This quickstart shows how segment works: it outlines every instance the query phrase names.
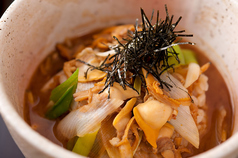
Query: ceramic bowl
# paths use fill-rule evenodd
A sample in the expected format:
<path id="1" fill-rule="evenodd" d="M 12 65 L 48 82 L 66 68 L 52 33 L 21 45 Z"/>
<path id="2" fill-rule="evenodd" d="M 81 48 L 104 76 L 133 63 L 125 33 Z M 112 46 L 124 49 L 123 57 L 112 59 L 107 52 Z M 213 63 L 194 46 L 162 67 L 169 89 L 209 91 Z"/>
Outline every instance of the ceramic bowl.
<path id="1" fill-rule="evenodd" d="M 96 29 L 114 25 L 121 23 L 134 23 L 136 18 L 140 18 L 140 6 L 144 9 L 146 13 L 150 14 L 153 9 L 160 10 L 161 17 L 165 17 L 164 5 L 167 4 L 170 14 L 175 15 L 175 19 L 181 15 L 183 18 L 178 27 L 185 29 L 186 32 L 194 34 L 193 42 L 196 42 L 199 48 L 206 53 L 209 58 L 222 74 L 230 91 L 234 114 L 234 125 L 233 136 L 220 145 L 212 149 L 197 156 L 198 157 L 236 157 L 238 154 L 238 136 L 237 132 L 238 126 L 237 96 L 238 90 L 238 82 L 232 82 L 238 80 L 238 55 L 237 51 L 238 25 L 238 2 L 234 0 L 225 0 L 221 1 L 213 0 L 208 1 L 202 0 L 168 0 L 152 0 L 148 1 L 144 0 L 122 0 L 118 1 L 108 0 L 33 0 L 15 0 L 1 18 L 0 23 L 0 108 L 1 114 L 9 130 L 20 149 L 26 157 L 42 158 L 43 157 L 60 157 L 75 158 L 80 156 L 66 150 L 54 144 L 33 130 L 24 122 L 23 115 L 24 93 L 31 77 L 38 64 L 42 61 L 53 48 L 56 43 L 61 42 L 67 37 L 72 37 L 84 35 Z"/>

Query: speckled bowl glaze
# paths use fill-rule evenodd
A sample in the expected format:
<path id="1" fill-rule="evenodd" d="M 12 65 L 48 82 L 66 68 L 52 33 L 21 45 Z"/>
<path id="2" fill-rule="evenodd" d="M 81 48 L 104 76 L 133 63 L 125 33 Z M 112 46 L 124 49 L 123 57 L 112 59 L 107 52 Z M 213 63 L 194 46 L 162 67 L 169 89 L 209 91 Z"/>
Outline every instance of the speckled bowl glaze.
<path id="1" fill-rule="evenodd" d="M 31 77 L 38 64 L 41 62 L 54 47 L 57 42 L 62 42 L 64 38 L 78 36 L 86 34 L 93 30 L 120 23 L 134 23 L 136 18 L 140 17 L 139 7 L 143 7 L 146 13 L 151 13 L 152 9 L 161 10 L 161 17 L 164 17 L 164 4 L 167 3 L 169 9 L 169 13 L 175 15 L 175 20 L 180 14 L 183 18 L 179 26 L 188 32 L 194 34 L 193 42 L 196 42 L 200 49 L 206 53 L 210 59 L 222 73 L 229 88 L 234 111 L 234 125 L 233 136 L 220 145 L 195 157 L 238 157 L 238 136 L 237 132 L 238 128 L 238 117 L 237 104 L 238 82 L 232 82 L 238 80 L 238 63 L 236 63 L 238 56 L 237 50 L 238 24 L 238 2 L 234 0 L 222 0 L 224 1 L 212 0 L 208 1 L 202 0 L 168 0 L 152 0 L 148 1 L 144 0 L 122 0 L 118 1 L 108 0 L 28 0 L 15 0 L 2 17 L 0 21 L 0 112 L 6 123 L 8 128 L 14 139 L 26 157 L 42 158 L 43 157 L 63 157 L 72 158 L 81 157 L 54 144 L 30 128 L 23 120 L 23 112 L 24 92 Z"/>

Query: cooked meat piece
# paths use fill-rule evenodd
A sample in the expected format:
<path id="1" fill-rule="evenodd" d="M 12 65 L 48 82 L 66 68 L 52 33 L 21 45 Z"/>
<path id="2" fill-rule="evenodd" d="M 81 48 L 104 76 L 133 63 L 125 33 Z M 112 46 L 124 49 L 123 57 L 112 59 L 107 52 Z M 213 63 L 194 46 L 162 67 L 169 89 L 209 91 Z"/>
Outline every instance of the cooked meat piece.
<path id="1" fill-rule="evenodd" d="M 171 139 L 167 137 L 162 137 L 158 139 L 156 143 L 157 143 L 157 151 L 158 153 L 162 152 L 166 150 L 174 150 L 175 148 L 173 143 Z"/>

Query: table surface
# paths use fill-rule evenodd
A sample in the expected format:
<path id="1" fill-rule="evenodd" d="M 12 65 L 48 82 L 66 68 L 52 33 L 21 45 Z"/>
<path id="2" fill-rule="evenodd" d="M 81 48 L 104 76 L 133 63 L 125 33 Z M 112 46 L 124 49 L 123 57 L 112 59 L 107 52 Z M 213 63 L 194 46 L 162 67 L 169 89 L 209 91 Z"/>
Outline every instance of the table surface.
<path id="1" fill-rule="evenodd" d="M 3 158 L 24 158 L 24 157 L 20 150 L 15 143 L 10 134 L 8 131 L 8 130 L 1 116 L 0 118 L 0 157 Z"/>

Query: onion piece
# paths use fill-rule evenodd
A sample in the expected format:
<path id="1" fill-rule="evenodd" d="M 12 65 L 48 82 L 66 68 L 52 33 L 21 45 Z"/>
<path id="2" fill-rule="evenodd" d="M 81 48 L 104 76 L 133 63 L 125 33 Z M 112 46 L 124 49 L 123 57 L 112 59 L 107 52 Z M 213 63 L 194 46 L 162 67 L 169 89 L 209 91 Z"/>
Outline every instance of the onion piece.
<path id="1" fill-rule="evenodd" d="M 120 157 L 120 153 L 118 148 L 112 145 L 110 141 L 112 138 L 116 137 L 116 131 L 112 124 L 113 120 L 115 116 L 115 114 L 111 114 L 113 115 L 109 115 L 107 118 L 102 121 L 100 131 L 99 129 L 99 133 L 101 140 L 102 143 L 105 148 L 108 155 L 108 156 L 105 157 L 115 158 L 119 158 Z"/>
<path id="2" fill-rule="evenodd" d="M 154 78 L 152 74 L 147 74 L 147 71 L 144 69 L 142 69 L 143 74 L 145 78 L 147 88 L 149 93 L 157 100 L 164 103 L 169 105 L 174 108 L 177 109 L 177 107 L 181 104 L 180 102 L 173 99 L 168 95 L 165 95 L 163 90 L 159 87 L 160 83 Z"/>
<path id="3" fill-rule="evenodd" d="M 198 62 L 195 55 L 194 51 L 193 51 L 190 49 L 182 49 L 182 50 L 184 56 L 185 64 L 195 63 L 199 63 Z"/>
<path id="4" fill-rule="evenodd" d="M 123 100 L 117 99 L 113 98 L 115 99 L 102 100 L 98 102 L 94 103 L 95 105 L 96 103 L 99 108 L 98 109 L 86 112 L 81 112 L 80 109 L 75 110 L 69 113 L 65 118 L 60 121 L 57 128 L 60 133 L 65 137 L 69 139 L 75 136 L 76 135 L 80 137 L 84 136 L 84 135 L 94 131 L 101 126 L 100 125 L 100 124 L 102 120 L 106 118 L 106 116 L 107 116 L 112 113 L 119 107 L 123 104 Z"/>
<path id="5" fill-rule="evenodd" d="M 87 134 L 83 137 L 78 137 L 78 138 L 72 150 L 74 152 L 80 155 L 87 156 L 88 156 L 88 155 L 90 152 L 92 148 L 96 138 L 96 136 L 98 132 L 98 130 L 95 131 L 95 132 Z"/>
<path id="6" fill-rule="evenodd" d="M 188 91 L 182 84 L 181 82 L 174 77 L 169 73 L 167 72 L 168 73 L 164 73 L 160 76 L 163 81 L 171 85 L 170 90 L 166 87 L 164 85 L 164 90 L 169 93 L 171 98 L 176 99 L 189 98 Z"/>
<path id="7" fill-rule="evenodd" d="M 97 135 L 94 143 L 90 152 L 87 156 L 88 157 L 92 158 L 90 157 L 97 158 L 95 157 L 99 158 L 102 158 L 107 155 L 107 151 L 106 151 L 104 146 L 102 140 L 100 132 L 101 129 L 99 129 L 99 131 Z"/>
<path id="8" fill-rule="evenodd" d="M 170 124 L 174 126 L 175 130 L 184 138 L 188 141 L 194 146 L 197 148 L 199 147 L 199 134 L 198 129 L 194 120 L 190 112 L 190 110 L 188 106 L 186 106 L 180 105 L 180 107 L 178 109 L 178 114 L 176 118 L 177 119 L 171 119 L 169 122 Z"/>
<path id="9" fill-rule="evenodd" d="M 137 91 L 140 96 L 141 93 L 141 86 L 142 82 L 139 76 L 136 76 L 134 83 L 134 87 Z"/>
<path id="10" fill-rule="evenodd" d="M 91 88 L 93 88 L 95 83 L 97 82 L 90 82 L 82 83 L 78 82 L 77 88 L 76 91 L 77 92 L 88 90 Z"/>

